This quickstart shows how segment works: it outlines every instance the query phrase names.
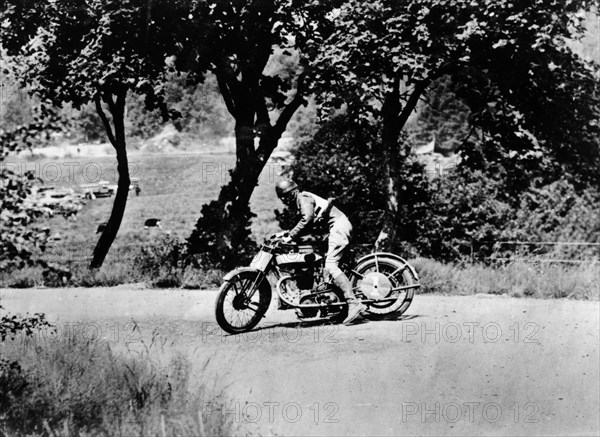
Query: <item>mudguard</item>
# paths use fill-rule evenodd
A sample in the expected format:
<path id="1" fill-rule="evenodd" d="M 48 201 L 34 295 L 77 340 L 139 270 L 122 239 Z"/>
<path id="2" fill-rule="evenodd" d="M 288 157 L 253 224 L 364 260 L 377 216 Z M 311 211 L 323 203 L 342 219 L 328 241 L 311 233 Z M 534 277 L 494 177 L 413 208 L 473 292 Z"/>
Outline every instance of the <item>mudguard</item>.
<path id="1" fill-rule="evenodd" d="M 223 283 L 228 282 L 235 276 L 239 274 L 244 272 L 248 272 L 255 273 L 263 275 L 263 279 L 261 281 L 257 286 L 264 291 L 268 297 L 269 302 L 272 296 L 272 288 L 270 283 L 266 275 L 261 272 L 260 270 L 249 267 L 241 267 L 233 270 L 227 273 L 223 278 Z M 224 284 L 222 283 L 221 288 L 222 289 Z"/>
<path id="2" fill-rule="evenodd" d="M 249 267 L 239 267 L 229 272 L 223 277 L 223 281 L 228 281 L 235 276 L 243 272 L 251 272 L 263 274 L 260 270 Z M 261 282 L 261 284 L 265 281 L 266 277 L 266 274 Z"/>
<path id="3" fill-rule="evenodd" d="M 356 262 L 356 266 L 358 266 L 364 262 L 369 261 L 378 257 L 381 258 L 385 258 L 392 259 L 407 265 L 409 269 L 414 276 L 417 282 L 419 281 L 418 275 L 415 269 L 404 259 L 392 253 L 384 252 L 376 252 L 364 256 Z"/>

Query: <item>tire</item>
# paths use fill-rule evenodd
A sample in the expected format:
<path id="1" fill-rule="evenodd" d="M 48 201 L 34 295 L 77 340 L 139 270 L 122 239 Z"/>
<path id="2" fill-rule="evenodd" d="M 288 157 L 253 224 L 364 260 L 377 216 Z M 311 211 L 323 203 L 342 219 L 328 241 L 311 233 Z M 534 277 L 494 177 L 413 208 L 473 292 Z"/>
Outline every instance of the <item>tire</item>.
<path id="1" fill-rule="evenodd" d="M 253 271 L 243 271 L 234 275 L 223 283 L 220 289 L 217 297 L 215 315 L 219 326 L 225 331 L 231 334 L 237 334 L 249 331 L 257 325 L 265 314 L 269 306 L 271 299 L 271 288 L 266 278 L 259 278 L 259 283 L 255 285 L 258 289 L 254 292 L 249 306 L 245 301 L 244 303 L 244 297 L 255 282 L 261 273 Z"/>
<path id="2" fill-rule="evenodd" d="M 354 268 L 351 274 L 352 278 L 351 280 L 353 289 L 360 289 L 361 279 L 368 274 L 376 272 L 385 275 L 391 283 L 393 288 L 411 285 L 418 285 L 418 281 L 409 267 L 407 263 L 400 260 L 383 256 L 376 256 L 362 262 Z M 396 292 L 391 292 L 397 294 L 397 300 L 375 303 L 368 303 L 367 313 L 374 315 L 384 315 L 392 313 L 403 314 L 409 307 L 412 302 L 416 288 L 411 288 L 406 290 L 400 290 Z"/>

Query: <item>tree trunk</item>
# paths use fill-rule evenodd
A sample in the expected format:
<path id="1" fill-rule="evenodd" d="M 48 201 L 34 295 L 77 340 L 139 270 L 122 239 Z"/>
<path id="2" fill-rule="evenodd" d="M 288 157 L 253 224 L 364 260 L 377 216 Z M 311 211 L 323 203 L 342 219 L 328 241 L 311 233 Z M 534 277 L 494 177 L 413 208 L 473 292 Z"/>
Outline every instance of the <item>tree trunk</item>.
<path id="1" fill-rule="evenodd" d="M 430 81 L 424 81 L 416 85 L 404 108 L 400 101 L 400 79 L 396 78 L 393 89 L 386 95 L 382 109 L 383 128 L 382 137 L 382 143 L 385 166 L 386 187 L 388 196 L 387 209 L 383 219 L 382 228 L 375 244 L 375 250 L 392 250 L 397 240 L 399 221 L 399 206 L 402 201 L 399 188 L 401 184 L 401 168 L 404 164 L 409 151 L 401 148 L 405 145 L 399 143 L 399 136 L 410 115 L 415 108 L 421 95 L 425 90 Z"/>
<path id="2" fill-rule="evenodd" d="M 398 197 L 398 172 L 399 168 L 398 157 L 398 139 L 401 129 L 397 122 L 398 117 L 402 107 L 400 102 L 399 85 L 399 79 L 396 79 L 393 90 L 386 95 L 382 109 L 383 126 L 382 139 L 382 144 L 385 167 L 385 178 L 387 193 L 387 208 L 383 219 L 382 228 L 375 244 L 376 251 L 390 250 L 396 238 L 398 211 L 399 200 Z"/>
<path id="3" fill-rule="evenodd" d="M 242 244 L 245 234 L 244 230 L 248 224 L 246 218 L 250 214 L 249 203 L 255 188 L 258 184 L 260 176 L 273 150 L 277 146 L 280 136 L 274 136 L 268 132 L 264 132 L 260 139 L 259 148 L 265 152 L 259 155 L 255 149 L 253 135 L 249 137 L 248 132 L 253 133 L 253 127 L 246 125 L 236 129 L 236 165 L 231 174 L 231 180 L 229 184 L 222 188 L 219 197 L 219 202 L 223 208 L 223 232 L 217 236 L 219 246 L 234 248 Z"/>
<path id="4" fill-rule="evenodd" d="M 116 151 L 118 165 L 117 167 L 119 176 L 116 194 L 110 217 L 105 229 L 102 233 L 93 253 L 93 258 L 90 264 L 90 268 L 97 268 L 101 267 L 116 236 L 120 227 L 126 206 L 129 190 L 130 180 L 126 147 L 124 123 L 124 116 L 126 91 L 119 91 L 115 102 L 112 95 L 106 93 L 103 97 L 103 101 L 108 104 L 112 117 L 114 128 L 114 135 L 109 122 L 101 106 L 99 94 L 96 98 L 96 109 L 103 121 L 110 141 Z"/>
<path id="5" fill-rule="evenodd" d="M 294 98 L 285 106 L 274 125 L 271 124 L 264 96 L 252 90 L 259 86 L 252 87 L 229 76 L 225 71 L 217 77 L 221 93 L 228 109 L 236 120 L 236 165 L 231 174 L 231 181 L 222 187 L 217 200 L 203 206 L 202 214 L 188 240 L 188 254 L 203 254 L 202 259 L 219 264 L 223 268 L 228 268 L 242 260 L 254 243 L 250 239 L 249 223 L 253 215 L 250 210 L 249 203 L 252 194 L 258 183 L 260 175 L 294 113 L 304 101 L 302 94 L 304 76 L 299 77 L 297 93 Z M 258 148 L 254 143 L 257 130 L 259 138 Z"/>

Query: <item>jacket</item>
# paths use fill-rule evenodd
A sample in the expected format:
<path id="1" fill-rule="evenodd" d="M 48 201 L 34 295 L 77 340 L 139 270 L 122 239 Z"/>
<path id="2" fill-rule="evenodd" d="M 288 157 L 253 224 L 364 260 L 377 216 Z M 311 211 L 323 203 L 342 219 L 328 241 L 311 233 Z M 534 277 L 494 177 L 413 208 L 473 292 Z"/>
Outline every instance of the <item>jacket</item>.
<path id="1" fill-rule="evenodd" d="M 296 238 L 302 235 L 320 231 L 313 225 L 322 220 L 326 220 L 328 225 L 328 229 L 332 228 L 336 221 L 342 218 L 346 218 L 345 214 L 335 206 L 331 206 L 329 202 L 321 197 L 306 191 L 298 193 L 296 197 L 296 207 L 302 217 L 296 225 L 289 233 L 290 238 Z"/>

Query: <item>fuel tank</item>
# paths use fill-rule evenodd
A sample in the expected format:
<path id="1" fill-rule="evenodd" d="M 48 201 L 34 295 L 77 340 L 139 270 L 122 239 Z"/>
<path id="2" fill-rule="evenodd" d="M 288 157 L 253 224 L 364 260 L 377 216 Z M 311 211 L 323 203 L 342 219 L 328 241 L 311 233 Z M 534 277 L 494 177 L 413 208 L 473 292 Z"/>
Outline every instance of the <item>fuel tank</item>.
<path id="1" fill-rule="evenodd" d="M 278 265 L 285 268 L 296 268 L 314 264 L 323 259 L 323 256 L 317 253 L 312 246 L 307 245 L 305 246 L 298 246 L 298 250 L 286 253 L 278 254 L 275 258 Z"/>

